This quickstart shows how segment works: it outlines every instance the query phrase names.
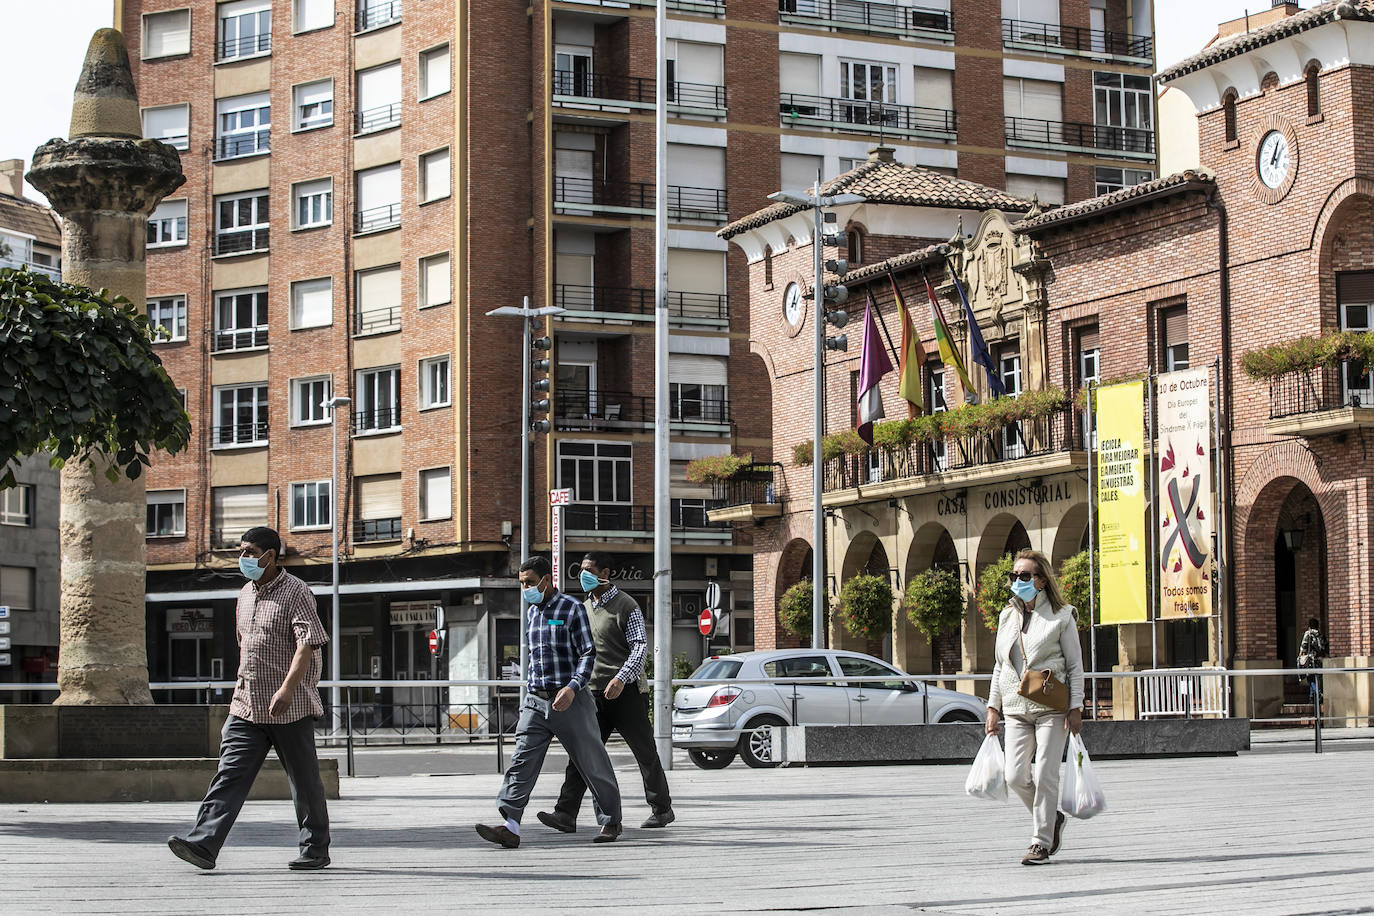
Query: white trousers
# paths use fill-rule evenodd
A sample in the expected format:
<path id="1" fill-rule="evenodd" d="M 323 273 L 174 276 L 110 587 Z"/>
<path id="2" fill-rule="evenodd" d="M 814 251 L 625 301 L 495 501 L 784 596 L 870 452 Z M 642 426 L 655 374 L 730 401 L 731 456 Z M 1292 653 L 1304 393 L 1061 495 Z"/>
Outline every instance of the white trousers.
<path id="1" fill-rule="evenodd" d="M 1056 819 L 1061 773 L 1067 737 L 1066 714 L 1049 713 L 1036 716 L 1008 716 L 1004 719 L 1007 784 L 1022 800 L 1033 815 L 1033 833 L 1031 842 L 1050 849 Z"/>

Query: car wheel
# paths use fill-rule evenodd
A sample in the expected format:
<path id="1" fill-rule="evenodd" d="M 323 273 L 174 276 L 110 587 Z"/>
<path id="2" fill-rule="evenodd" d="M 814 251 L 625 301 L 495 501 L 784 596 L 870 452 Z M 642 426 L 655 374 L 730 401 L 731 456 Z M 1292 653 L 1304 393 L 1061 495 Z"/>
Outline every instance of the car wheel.
<path id="1" fill-rule="evenodd" d="M 773 727 L 787 724 L 782 720 L 772 716 L 765 716 L 751 722 L 749 728 L 744 731 L 739 744 L 739 754 L 747 765 L 754 768 L 770 768 L 778 765 L 773 756 Z"/>
<path id="2" fill-rule="evenodd" d="M 967 710 L 961 709 L 955 709 L 944 715 L 939 719 L 939 723 L 976 723 L 980 721 L 978 717 L 973 713 Z"/>
<path id="3" fill-rule="evenodd" d="M 693 764 L 700 768 L 708 770 L 716 770 L 725 768 L 735 759 L 736 753 L 733 749 L 718 750 L 693 748 L 688 751 L 689 757 Z"/>

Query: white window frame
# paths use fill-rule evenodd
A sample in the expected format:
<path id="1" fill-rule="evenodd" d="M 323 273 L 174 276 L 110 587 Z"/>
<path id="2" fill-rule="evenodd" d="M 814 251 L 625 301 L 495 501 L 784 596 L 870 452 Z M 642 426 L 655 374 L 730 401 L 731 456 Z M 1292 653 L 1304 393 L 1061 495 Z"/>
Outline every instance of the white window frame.
<path id="1" fill-rule="evenodd" d="M 1153 130 L 1153 99 L 1152 82 L 1148 75 L 1125 74 L 1114 72 L 1093 71 L 1093 102 L 1095 126 L 1108 126 L 1139 130 Z M 1138 83 L 1141 79 L 1146 83 L 1143 88 L 1138 85 L 1127 86 L 1127 83 Z"/>
<path id="2" fill-rule="evenodd" d="M 419 52 L 418 97 L 421 102 L 450 93 L 452 85 L 452 61 L 450 45 L 445 43 Z M 436 89 L 431 86 L 431 64 L 441 56 L 446 60 L 442 69 L 443 77 L 443 88 Z"/>
<path id="3" fill-rule="evenodd" d="M 329 408 L 325 407 L 325 403 L 332 399 L 332 377 L 328 375 L 294 378 L 290 380 L 290 426 L 301 427 L 328 425 L 331 421 Z M 308 387 L 312 389 L 316 386 L 323 386 L 323 396 L 309 394 L 309 401 L 303 400 L 304 389 Z M 308 402 L 312 415 L 307 416 L 302 414 L 301 407 Z"/>
<path id="4" fill-rule="evenodd" d="M 192 24 L 191 8 L 182 8 L 146 13 L 142 15 L 142 38 L 140 46 L 142 60 L 152 60 L 190 55 L 192 47 Z M 169 22 L 179 14 L 185 17 L 185 35 L 184 46 L 179 43 L 174 49 L 155 54 L 149 54 L 148 50 L 152 44 L 149 40 L 150 22 L 155 21 Z"/>
<path id="5" fill-rule="evenodd" d="M 1095 166 L 1094 173 L 1095 195 L 1100 196 L 1155 179 L 1152 170 L 1114 167 Z M 1111 175 L 1105 179 L 1103 175 Z"/>
<path id="6" fill-rule="evenodd" d="M 452 192 L 451 165 L 451 150 L 447 146 L 421 154 L 418 158 L 417 185 L 418 203 L 422 205 L 449 198 Z M 430 184 L 431 163 L 439 158 L 443 159 L 443 187 L 441 193 L 433 193 Z"/>
<path id="7" fill-rule="evenodd" d="M 632 505 L 634 489 L 634 449 L 632 443 L 579 440 L 560 440 L 558 444 L 557 471 L 559 486 L 573 489 L 573 503 L 592 505 Z M 599 466 L 603 463 L 613 464 L 613 478 L 620 469 L 619 465 L 624 464 L 629 474 L 626 482 L 624 499 L 608 499 L 600 492 L 601 475 Z M 579 493 L 576 469 L 573 480 L 564 480 L 564 461 L 573 462 L 574 466 L 585 461 L 593 463 L 592 484 L 593 494 Z M 593 446 L 593 455 L 564 454 L 564 448 L 570 446 Z M 629 449 L 628 455 L 601 455 L 602 448 L 609 449 Z"/>
<path id="8" fill-rule="evenodd" d="M 333 78 L 296 84 L 292 88 L 292 132 L 301 132 L 329 127 L 334 124 L 334 95 Z M 328 100 L 320 96 L 311 101 L 304 101 L 307 91 L 324 85 L 328 86 Z M 323 106 L 328 101 L 328 112 L 308 115 L 305 110 L 307 105 Z"/>
<path id="9" fill-rule="evenodd" d="M 423 411 L 452 406 L 451 355 L 444 355 L 426 358 L 419 361 L 419 409 Z M 442 372 L 437 378 L 434 374 L 437 368 L 442 365 Z M 442 391 L 436 393 L 436 382 L 442 387 Z M 436 395 L 442 393 L 442 400 Z"/>
<path id="10" fill-rule="evenodd" d="M 150 509 L 155 506 L 172 506 L 173 531 L 165 532 L 148 529 L 146 515 L 145 516 L 145 537 L 149 539 L 186 537 L 186 490 L 182 487 L 162 490 L 147 490 L 145 505 Z M 180 508 L 179 514 L 176 507 Z"/>
<path id="11" fill-rule="evenodd" d="M 149 217 L 147 224 L 147 237 L 145 241 L 145 249 L 153 249 L 183 247 L 188 244 L 188 201 L 184 198 L 161 201 Z"/>
<path id="12" fill-rule="evenodd" d="M 366 368 L 356 370 L 354 398 L 355 418 L 354 429 L 356 435 L 391 433 L 401 429 L 401 382 L 399 365 Z M 379 406 L 379 381 L 383 373 L 389 374 L 391 388 L 390 403 L 387 407 Z M 392 423 L 386 426 L 379 425 L 382 411 L 390 411 Z"/>
<path id="13" fill-rule="evenodd" d="M 418 260 L 418 307 L 423 309 L 452 303 L 451 252 L 445 251 L 423 257 Z M 431 302 L 431 291 L 429 281 L 429 276 L 431 264 L 441 258 L 444 262 L 444 275 L 445 281 L 442 299 L 435 299 Z"/>
<path id="14" fill-rule="evenodd" d="M 334 307 L 332 277 L 322 277 L 296 281 L 290 283 L 290 330 L 297 330 L 331 326 L 333 323 Z M 330 305 L 328 311 L 327 320 L 307 323 L 301 319 L 302 298 L 306 295 L 319 292 L 327 287 Z"/>
<path id="15" fill-rule="evenodd" d="M 440 466 L 442 467 L 423 468 L 418 471 L 417 478 L 417 505 L 419 512 L 419 520 L 423 522 L 437 521 L 452 518 L 452 466 Z M 448 482 L 447 505 L 447 511 L 442 514 L 432 514 L 427 500 L 427 475 L 431 475 L 442 471 Z"/>
<path id="16" fill-rule="evenodd" d="M 231 97 L 217 99 L 215 111 L 215 161 L 222 161 L 266 154 L 270 153 L 271 113 L 270 94 L 266 92 L 258 92 Z M 252 113 L 252 123 L 245 124 L 247 113 Z M 234 143 L 232 152 L 229 143 Z"/>
<path id="17" fill-rule="evenodd" d="M 264 286 L 214 291 L 214 327 L 215 339 L 214 352 L 242 351 L 265 348 L 269 326 L 268 289 Z M 252 307 L 256 321 L 241 328 L 238 323 L 238 297 L 253 296 Z M 227 299 L 235 300 L 231 307 L 232 323 L 226 325 L 222 320 L 225 314 L 223 307 Z M 220 335 L 233 335 L 233 346 L 220 346 Z M 240 345 L 239 336 L 249 334 L 248 342 Z"/>
<path id="18" fill-rule="evenodd" d="M 31 484 L 22 483 L 0 492 L 0 525 L 19 527 L 34 527 L 34 499 L 35 487 Z"/>
<path id="19" fill-rule="evenodd" d="M 292 7 L 292 16 L 293 34 L 302 34 L 335 26 L 335 19 L 334 0 L 293 0 Z M 309 23 L 302 24 L 302 9 L 311 2 L 328 10 L 329 16 L 329 22 Z"/>
<path id="20" fill-rule="evenodd" d="M 159 106 L 153 106 L 142 109 L 141 114 L 141 121 L 144 137 L 159 140 L 176 149 L 185 151 L 189 149 L 189 104 L 183 103 L 178 104 Z M 181 131 L 176 133 L 156 135 L 149 129 L 148 118 L 150 114 L 155 117 L 160 113 L 171 112 L 178 109 L 183 113 L 180 122 Z"/>
<path id="21" fill-rule="evenodd" d="M 216 256 L 249 254 L 268 251 L 270 238 L 264 239 L 263 247 L 258 247 L 258 233 L 270 229 L 270 198 L 267 189 L 217 196 L 214 201 L 215 237 L 214 249 Z M 238 235 L 250 233 L 249 246 L 240 250 L 220 252 L 220 238 Z M 251 209 L 252 222 L 240 223 L 238 202 L 246 199 L 252 200 Z M 226 204 L 232 204 L 232 225 L 222 225 L 221 218 Z"/>
<path id="22" fill-rule="evenodd" d="M 260 447 L 269 443 L 267 434 L 269 390 L 267 382 L 216 386 L 213 390 L 213 400 L 212 449 L 218 450 L 240 448 Z M 239 409 L 241 398 L 252 413 L 254 418 L 248 422 L 250 437 L 239 442 L 239 431 L 241 425 L 236 416 L 231 424 L 218 423 L 227 405 L 234 413 Z M 224 433 L 215 430 L 233 429 L 229 441 L 223 441 Z M 226 396 L 232 394 L 233 404 L 226 405 Z M 260 425 L 263 429 L 262 437 L 258 438 Z"/>
<path id="23" fill-rule="evenodd" d="M 216 9 L 216 62 L 226 62 L 264 56 L 271 53 L 271 0 L 238 0 L 238 2 L 219 3 Z M 254 33 L 245 38 L 240 33 L 244 26 L 251 23 Z M 233 23 L 234 38 L 226 38 L 230 23 Z M 238 43 L 231 54 L 228 45 L 230 41 Z"/>
<path id="24" fill-rule="evenodd" d="M 292 209 L 293 231 L 317 228 L 332 225 L 332 178 L 327 177 L 292 184 Z M 302 220 L 302 204 L 308 202 L 311 215 L 310 221 Z"/>
<path id="25" fill-rule="evenodd" d="M 289 521 L 289 530 L 329 530 L 331 526 L 331 515 L 333 507 L 332 481 L 327 479 L 313 481 L 293 482 L 290 486 Z M 297 499 L 298 489 L 304 496 L 307 519 L 300 518 L 297 511 Z M 307 517 L 312 514 L 316 517 L 312 521 Z M 322 489 L 326 492 L 323 497 L 319 494 Z M 321 513 L 325 516 L 322 520 Z"/>
<path id="26" fill-rule="evenodd" d="M 898 104 L 899 95 L 898 68 L 896 64 L 881 61 L 850 59 L 840 59 L 839 64 L 839 92 L 840 98 L 851 101 L 884 104 Z M 884 98 L 877 99 L 868 97 L 868 91 L 871 87 L 868 78 L 868 71 L 874 68 L 882 68 L 883 72 L 882 89 Z M 860 85 L 856 80 L 857 76 L 856 68 L 865 68 L 865 77 L 862 83 L 863 94 L 857 95 L 853 94 L 855 86 Z"/>
<path id="27" fill-rule="evenodd" d="M 367 134 L 395 128 L 401 124 L 404 88 L 402 67 L 400 60 L 395 60 L 357 71 L 354 76 L 355 94 L 355 123 L 353 127 L 357 134 Z M 394 97 L 387 95 L 391 100 L 379 105 L 371 104 L 372 100 L 364 100 L 364 84 L 369 76 L 376 78 L 383 71 L 389 71 L 385 75 L 389 76 L 392 69 L 396 71 L 395 81 L 396 89 Z M 375 120 L 384 109 L 387 120 Z M 364 121 L 364 117 L 370 115 L 375 119 L 369 123 Z M 371 107 L 364 108 L 365 103 Z"/>
<path id="28" fill-rule="evenodd" d="M 149 323 L 154 328 L 164 328 L 167 332 L 166 336 L 159 335 L 153 342 L 156 344 L 187 341 L 187 297 L 183 294 L 166 296 L 152 297 L 147 300 L 146 307 Z M 172 320 L 170 325 L 166 323 L 167 316 Z M 170 316 L 163 313 L 170 311 Z"/>

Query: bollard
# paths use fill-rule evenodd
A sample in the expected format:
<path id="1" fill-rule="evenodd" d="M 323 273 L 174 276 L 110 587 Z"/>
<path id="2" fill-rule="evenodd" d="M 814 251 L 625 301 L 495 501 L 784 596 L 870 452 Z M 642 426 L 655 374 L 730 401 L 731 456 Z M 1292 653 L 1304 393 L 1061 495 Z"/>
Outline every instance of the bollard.
<path id="1" fill-rule="evenodd" d="M 346 772 L 348 777 L 355 777 L 354 749 L 352 727 L 351 688 L 345 688 L 347 725 L 346 726 Z"/>

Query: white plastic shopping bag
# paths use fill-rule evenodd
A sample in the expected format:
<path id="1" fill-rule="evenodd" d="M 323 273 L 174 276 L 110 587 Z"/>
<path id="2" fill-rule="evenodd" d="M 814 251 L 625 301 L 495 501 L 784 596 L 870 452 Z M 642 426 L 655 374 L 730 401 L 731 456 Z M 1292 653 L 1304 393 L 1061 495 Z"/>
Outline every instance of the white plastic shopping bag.
<path id="1" fill-rule="evenodd" d="M 1007 801 L 1008 791 L 1005 776 L 1005 766 L 1004 753 L 996 735 L 987 735 L 976 757 L 965 784 L 965 790 L 968 795 L 995 801 Z"/>
<path id="2" fill-rule="evenodd" d="M 1061 784 L 1060 809 L 1067 815 L 1081 819 L 1088 819 L 1107 808 L 1105 797 L 1091 765 L 1091 760 L 1080 736 L 1071 733 L 1068 739 L 1068 751 L 1065 771 Z"/>

